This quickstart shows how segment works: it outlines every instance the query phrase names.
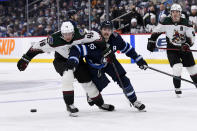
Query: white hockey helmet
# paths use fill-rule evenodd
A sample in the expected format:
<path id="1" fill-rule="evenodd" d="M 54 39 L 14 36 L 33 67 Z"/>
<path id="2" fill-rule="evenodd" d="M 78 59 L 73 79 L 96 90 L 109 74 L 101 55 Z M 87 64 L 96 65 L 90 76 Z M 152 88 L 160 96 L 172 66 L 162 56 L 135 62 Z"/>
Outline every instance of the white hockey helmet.
<path id="1" fill-rule="evenodd" d="M 63 22 L 61 26 L 61 33 L 70 33 L 74 32 L 74 27 L 72 23 L 68 21 L 67 22 Z"/>
<path id="2" fill-rule="evenodd" d="M 137 19 L 136 18 L 132 18 L 131 21 L 131 23 L 137 23 Z"/>
<path id="3" fill-rule="evenodd" d="M 197 6 L 196 5 L 192 5 L 191 8 L 191 10 L 197 10 Z"/>
<path id="4" fill-rule="evenodd" d="M 176 4 L 176 3 L 172 5 L 170 11 L 170 12 L 173 11 L 179 11 L 181 13 L 182 12 L 182 8 L 180 4 Z"/>

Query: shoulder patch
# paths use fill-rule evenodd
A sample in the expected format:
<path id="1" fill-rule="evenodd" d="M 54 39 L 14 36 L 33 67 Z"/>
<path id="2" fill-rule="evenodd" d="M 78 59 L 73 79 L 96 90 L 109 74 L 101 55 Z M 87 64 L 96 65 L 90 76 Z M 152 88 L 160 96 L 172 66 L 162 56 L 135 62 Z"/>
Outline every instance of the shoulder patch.
<path id="1" fill-rule="evenodd" d="M 50 45 L 54 44 L 53 43 L 53 37 L 51 36 L 50 35 L 47 39 L 47 43 Z"/>
<path id="2" fill-rule="evenodd" d="M 82 29 L 78 29 L 81 36 L 82 34 L 82 36 L 85 35 L 85 31 Z"/>

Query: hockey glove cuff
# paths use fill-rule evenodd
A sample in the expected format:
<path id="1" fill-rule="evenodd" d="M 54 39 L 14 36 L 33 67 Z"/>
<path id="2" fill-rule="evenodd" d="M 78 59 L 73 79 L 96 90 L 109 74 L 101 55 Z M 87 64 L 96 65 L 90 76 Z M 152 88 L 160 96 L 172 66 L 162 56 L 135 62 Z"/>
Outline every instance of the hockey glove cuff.
<path id="1" fill-rule="evenodd" d="M 187 43 L 185 43 L 181 45 L 181 49 L 184 53 L 185 52 L 190 50 L 190 45 Z"/>
<path id="2" fill-rule="evenodd" d="M 70 56 L 66 63 L 66 66 L 67 70 L 74 70 L 77 66 L 79 62 L 79 59 L 76 57 L 72 56 L 71 58 Z"/>
<path id="3" fill-rule="evenodd" d="M 104 58 L 104 62 L 113 63 L 113 62 L 115 58 L 115 56 L 113 52 L 110 48 L 108 48 L 104 50 L 102 54 Z"/>
<path id="4" fill-rule="evenodd" d="M 152 53 L 156 47 L 156 41 L 155 41 L 150 38 L 148 38 L 147 50 L 151 51 Z"/>
<path id="5" fill-rule="evenodd" d="M 140 69 L 145 70 L 148 68 L 148 65 L 141 55 L 139 55 L 136 59 L 136 63 L 139 67 Z"/>
<path id="6" fill-rule="evenodd" d="M 20 71 L 24 71 L 28 65 L 31 60 L 25 53 L 19 61 L 18 60 L 17 66 Z"/>

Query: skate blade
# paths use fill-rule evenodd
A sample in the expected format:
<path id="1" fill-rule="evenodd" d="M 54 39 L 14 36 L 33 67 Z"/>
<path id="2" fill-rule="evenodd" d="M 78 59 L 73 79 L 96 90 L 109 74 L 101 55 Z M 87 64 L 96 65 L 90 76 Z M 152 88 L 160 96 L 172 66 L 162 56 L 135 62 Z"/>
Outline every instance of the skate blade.
<path id="1" fill-rule="evenodd" d="M 141 110 L 138 109 L 131 104 L 130 103 L 130 107 L 134 107 L 136 109 L 140 112 L 147 112 L 145 109 Z"/>
<path id="2" fill-rule="evenodd" d="M 79 116 L 78 113 L 69 113 L 69 116 L 72 117 L 78 117 Z"/>
<path id="3" fill-rule="evenodd" d="M 178 98 L 181 98 L 181 94 L 176 94 L 177 99 Z"/>
<path id="4" fill-rule="evenodd" d="M 142 110 L 137 110 L 140 112 L 146 112 L 148 111 L 144 109 Z"/>

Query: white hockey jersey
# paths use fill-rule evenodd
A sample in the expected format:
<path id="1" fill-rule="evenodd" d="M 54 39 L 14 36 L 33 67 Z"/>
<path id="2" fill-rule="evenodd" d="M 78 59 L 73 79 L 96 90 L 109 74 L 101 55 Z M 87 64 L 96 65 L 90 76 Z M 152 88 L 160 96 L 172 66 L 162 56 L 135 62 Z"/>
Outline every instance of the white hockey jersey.
<path id="1" fill-rule="evenodd" d="M 169 40 L 169 42 L 176 46 L 181 46 L 181 44 L 186 42 L 186 37 L 190 39 L 191 40 L 191 44 L 193 44 L 195 40 L 195 33 L 194 28 L 193 28 L 191 23 L 186 19 L 185 18 L 181 18 L 180 22 L 179 23 L 175 23 L 173 22 L 171 17 L 166 17 L 163 21 L 154 28 L 153 32 L 157 33 L 161 33 L 162 32 L 166 33 L 166 36 Z"/>
<path id="2" fill-rule="evenodd" d="M 64 58 L 68 58 L 69 50 L 71 46 L 79 44 L 88 43 L 92 42 L 101 38 L 98 32 L 94 31 L 88 31 L 88 33 L 79 33 L 81 32 L 77 29 L 75 29 L 75 31 L 73 39 L 71 42 L 66 42 L 63 38 L 60 31 L 54 33 L 46 39 L 43 40 L 39 42 L 34 44 L 32 48 L 35 50 L 37 49 L 42 51 L 45 52 L 55 52 L 55 51 L 62 55 Z"/>

